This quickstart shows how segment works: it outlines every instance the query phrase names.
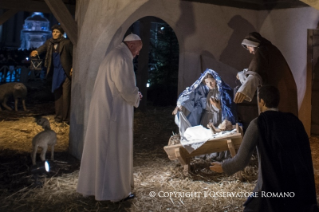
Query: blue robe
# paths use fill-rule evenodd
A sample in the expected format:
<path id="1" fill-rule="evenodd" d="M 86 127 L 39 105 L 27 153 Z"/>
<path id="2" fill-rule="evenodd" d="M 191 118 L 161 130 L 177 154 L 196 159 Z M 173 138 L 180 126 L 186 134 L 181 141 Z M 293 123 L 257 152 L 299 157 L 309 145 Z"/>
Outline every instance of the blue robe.
<path id="1" fill-rule="evenodd" d="M 235 110 L 233 102 L 233 89 L 222 80 L 218 74 L 214 70 L 210 69 L 206 69 L 206 70 L 191 86 L 186 88 L 179 96 L 177 102 L 177 106 L 182 106 L 186 108 L 190 112 L 187 118 L 191 125 L 194 126 L 199 125 L 201 115 L 203 111 L 206 107 L 206 98 L 209 91 L 208 87 L 202 83 L 203 80 L 207 74 L 211 74 L 215 78 L 218 90 L 220 94 L 221 105 L 222 109 L 222 120 L 226 119 L 234 124 L 235 124 Z"/>
<path id="2" fill-rule="evenodd" d="M 200 119 L 203 111 L 206 107 L 207 100 L 206 99 L 207 95 L 209 92 L 209 88 L 202 83 L 203 80 L 207 74 L 211 74 L 215 78 L 220 97 L 222 113 L 222 120 L 228 119 L 232 124 L 236 124 L 235 112 L 235 104 L 233 104 L 233 89 L 222 80 L 218 74 L 214 70 L 210 69 L 206 69 L 206 70 L 191 86 L 186 88 L 180 95 L 177 101 L 177 106 L 182 106 L 186 108 L 189 112 L 186 118 L 189 123 L 184 123 L 188 126 L 183 128 L 185 129 L 190 126 L 195 126 L 200 124 Z M 185 120 L 178 112 L 175 118 L 176 123 L 181 129 L 181 120 Z"/>
<path id="3" fill-rule="evenodd" d="M 61 63 L 60 56 L 58 52 L 53 52 L 53 56 L 52 54 L 53 60 L 53 70 L 52 87 L 52 93 L 61 86 L 64 81 L 66 77 L 66 75 Z"/>

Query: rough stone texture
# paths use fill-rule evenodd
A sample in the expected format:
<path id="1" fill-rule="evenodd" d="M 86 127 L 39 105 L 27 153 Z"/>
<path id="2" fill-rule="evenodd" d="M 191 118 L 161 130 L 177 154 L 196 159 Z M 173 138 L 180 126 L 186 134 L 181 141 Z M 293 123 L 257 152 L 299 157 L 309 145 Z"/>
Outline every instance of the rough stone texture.
<path id="1" fill-rule="evenodd" d="M 99 65 L 107 52 L 120 43 L 126 31 L 135 21 L 147 16 L 155 16 L 167 22 L 174 30 L 178 39 L 180 51 L 179 68 L 179 82 L 178 87 L 179 93 L 192 83 L 201 74 L 201 69 L 210 68 L 216 70 L 229 85 L 234 86 L 236 73 L 247 67 L 251 59 L 251 55 L 241 47 L 240 42 L 249 32 L 260 31 L 263 36 L 270 40 L 280 49 L 290 65 L 297 84 L 299 108 L 304 100 L 306 81 L 306 28 L 316 28 L 319 12 L 311 8 L 303 8 L 267 11 L 258 11 L 205 4 L 201 3 L 172 0 L 78 0 L 76 11 L 76 19 L 78 26 L 78 41 L 74 53 L 74 73 L 72 85 L 72 103 L 70 139 L 70 152 L 78 158 L 82 157 L 83 139 L 86 127 L 87 114 L 95 79 Z M 305 107 L 309 110 L 309 104 Z"/>

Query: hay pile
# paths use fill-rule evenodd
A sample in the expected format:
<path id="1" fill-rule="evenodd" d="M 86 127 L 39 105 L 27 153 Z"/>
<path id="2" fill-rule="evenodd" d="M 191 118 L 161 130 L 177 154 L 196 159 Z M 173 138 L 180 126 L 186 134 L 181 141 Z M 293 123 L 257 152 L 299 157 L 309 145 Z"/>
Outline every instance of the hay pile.
<path id="1" fill-rule="evenodd" d="M 164 159 L 155 159 L 155 161 L 151 161 L 145 162 L 143 166 L 134 167 L 135 191 L 138 197 L 133 202 L 134 207 L 132 207 L 133 211 L 242 211 L 243 209 L 242 205 L 246 198 L 247 197 L 217 197 L 218 194 L 224 195 L 221 193 L 217 194 L 217 192 L 232 192 L 235 194 L 239 194 L 242 192 L 250 191 L 255 187 L 254 183 L 245 183 L 235 180 L 234 177 L 226 177 L 217 173 L 216 182 L 212 180 L 209 182 L 203 180 L 195 181 L 191 177 L 184 177 L 182 173 L 182 167 L 171 162 L 169 163 Z M 156 162 L 156 168 L 153 168 L 154 162 Z"/>
<path id="2" fill-rule="evenodd" d="M 134 190 L 136 198 L 127 202 L 116 204 L 106 201 L 96 202 L 93 197 L 85 198 L 75 192 L 78 175 L 78 171 L 68 174 L 64 174 L 58 177 L 45 178 L 44 184 L 42 188 L 36 188 L 32 185 L 23 188 L 13 193 L 2 191 L 0 203 L 0 207 L 1 211 L 120 211 L 124 210 L 131 211 L 231 211 L 242 211 L 242 204 L 249 193 L 242 192 L 248 192 L 252 190 L 255 183 L 245 183 L 235 180 L 231 177 L 224 177 L 220 176 L 219 182 L 194 181 L 190 178 L 182 176 L 182 168 L 172 162 L 168 163 L 166 159 L 158 159 L 150 160 L 150 155 L 145 155 L 140 159 L 147 160 L 143 165 L 134 168 L 134 172 L 135 186 Z M 225 192 L 242 193 L 242 197 L 213 197 L 218 194 L 215 192 Z"/>
<path id="3" fill-rule="evenodd" d="M 4 121 L 4 120 L 0 122 L 0 128 L 2 129 L 0 132 L 1 141 L 0 139 L 0 149 L 8 149 L 13 150 L 19 152 L 31 152 L 32 148 L 32 140 L 34 136 L 43 130 L 42 126 L 37 125 L 34 117 L 25 117 L 21 118 L 17 121 Z M 57 143 L 54 149 L 59 152 L 62 151 L 66 151 L 68 147 L 69 143 L 69 126 L 63 123 L 55 123 L 53 114 L 48 116 L 42 116 L 49 120 L 51 127 L 51 129 L 57 133 Z"/>
<path id="4" fill-rule="evenodd" d="M 108 201 L 95 202 L 94 197 L 83 197 L 76 192 L 78 176 L 79 161 L 67 155 L 68 139 L 68 127 L 61 124 L 55 124 L 52 120 L 54 116 L 47 116 L 50 120 L 52 129 L 57 132 L 58 136 L 53 172 L 46 176 L 41 177 L 38 181 L 43 182 L 43 187 L 36 187 L 32 176 L 26 171 L 31 164 L 30 154 L 32 137 L 41 131 L 41 127 L 36 125 L 32 117 L 21 117 L 16 121 L 6 121 L 0 122 L 1 133 L 0 170 L 0 205 L 0 211 L 203 211 L 242 211 L 245 200 L 255 186 L 257 175 L 256 158 L 252 158 L 252 163 L 245 170 L 244 174 L 245 182 L 241 182 L 233 176 L 226 176 L 222 174 L 214 174 L 208 170 L 209 162 L 198 159 L 192 160 L 191 171 L 186 178 L 183 174 L 183 169 L 179 163 L 169 160 L 163 149 L 167 144 L 172 133 L 177 131 L 170 112 L 175 108 L 154 108 L 144 112 L 136 111 L 134 123 L 134 191 L 136 198 L 122 203 L 112 203 Z M 314 159 L 314 164 L 317 175 L 316 181 L 319 179 L 318 138 L 311 138 L 311 145 L 318 147 L 312 152 Z"/>

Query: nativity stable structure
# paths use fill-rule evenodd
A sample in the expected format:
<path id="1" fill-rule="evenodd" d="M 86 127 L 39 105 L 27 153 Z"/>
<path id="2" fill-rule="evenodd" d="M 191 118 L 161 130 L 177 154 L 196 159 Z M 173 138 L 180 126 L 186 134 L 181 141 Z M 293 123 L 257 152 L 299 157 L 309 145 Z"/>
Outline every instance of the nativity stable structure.
<path id="1" fill-rule="evenodd" d="M 311 80 L 309 70 L 307 66 L 307 35 L 308 29 L 316 29 L 319 18 L 319 11 L 298 1 L 280 1 L 277 5 L 275 0 L 272 5 L 266 4 L 262 1 L 245 1 L 234 1 L 238 4 L 227 5 L 228 0 L 224 5 L 218 4 L 214 1 L 149 0 L 139 0 L 131 1 L 127 0 L 113 1 L 100 0 L 92 1 L 78 0 L 76 8 L 76 20 L 78 27 L 78 39 L 75 50 L 74 73 L 72 87 L 72 105 L 70 139 L 70 149 L 73 155 L 80 158 L 83 144 L 83 137 L 86 127 L 87 114 L 91 94 L 99 65 L 105 55 L 122 40 L 128 28 L 137 20 L 150 16 L 160 18 L 171 26 L 176 34 L 179 45 L 179 68 L 178 87 L 179 93 L 192 83 L 205 68 L 210 68 L 218 72 L 226 83 L 234 87 L 237 72 L 247 68 L 252 56 L 240 45 L 243 38 L 250 32 L 257 31 L 279 48 L 285 57 L 291 69 L 297 87 L 299 115 L 309 134 L 311 125 Z"/>
<path id="2" fill-rule="evenodd" d="M 70 136 L 70 153 L 80 159 L 82 152 L 84 135 L 87 127 L 88 109 L 94 84 L 99 66 L 104 57 L 110 50 L 121 42 L 126 32 L 133 23 L 146 17 L 156 17 L 167 23 L 174 31 L 178 40 L 179 48 L 179 62 L 178 89 L 179 93 L 197 79 L 201 72 L 207 68 L 212 69 L 219 73 L 223 80 L 231 86 L 235 87 L 236 73 L 248 67 L 252 57 L 241 45 L 243 38 L 251 32 L 256 31 L 269 40 L 280 49 L 290 66 L 297 89 L 298 106 L 299 110 L 298 115 L 309 134 L 316 128 L 312 120 L 311 100 L 315 98 L 312 95 L 312 80 L 313 68 L 317 61 L 319 55 L 312 54 L 315 44 L 314 39 L 319 18 L 319 11 L 300 1 L 292 0 L 271 1 L 261 0 L 157 0 L 77 0 L 74 14 L 65 6 L 69 0 L 51 0 L 37 1 L 27 0 L 31 4 L 42 4 L 49 8 L 64 29 L 74 45 L 74 58 L 73 65 Z M 5 9 L 10 9 L 6 16 L 2 15 L 2 21 L 17 9 L 19 0 L 0 0 L 0 4 Z M 147 27 L 141 27 L 141 35 L 143 41 L 147 40 Z M 144 41 L 144 49 L 148 49 L 148 44 Z M 15 6 L 12 2 L 16 2 Z"/>

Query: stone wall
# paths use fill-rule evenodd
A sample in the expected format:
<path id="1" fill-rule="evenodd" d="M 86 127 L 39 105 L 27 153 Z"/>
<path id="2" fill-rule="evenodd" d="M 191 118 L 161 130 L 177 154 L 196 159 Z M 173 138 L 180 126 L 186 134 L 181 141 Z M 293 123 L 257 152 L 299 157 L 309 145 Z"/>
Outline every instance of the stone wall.
<path id="1" fill-rule="evenodd" d="M 178 90 L 180 92 L 192 83 L 200 74 L 202 69 L 211 68 L 218 72 L 226 83 L 234 87 L 236 73 L 247 67 L 251 59 L 251 55 L 241 47 L 240 43 L 249 32 L 258 31 L 277 45 L 287 59 L 295 78 L 298 89 L 299 107 L 303 100 L 306 83 L 304 79 L 306 59 L 306 45 L 305 28 L 316 28 L 319 12 L 311 8 L 304 8 L 268 11 L 258 11 L 206 4 L 173 0 L 116 0 L 77 0 L 76 19 L 79 29 L 79 38 L 74 53 L 74 73 L 72 85 L 72 105 L 70 139 L 70 152 L 79 159 L 82 151 L 90 98 L 99 65 L 107 52 L 120 43 L 126 31 L 135 21 L 147 16 L 155 16 L 167 22 L 174 30 L 178 39 L 180 52 Z"/>

